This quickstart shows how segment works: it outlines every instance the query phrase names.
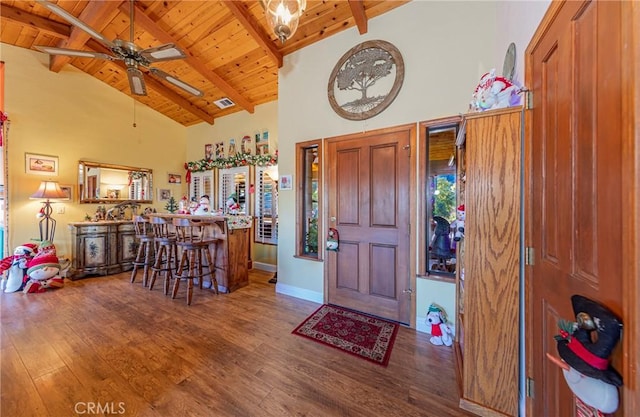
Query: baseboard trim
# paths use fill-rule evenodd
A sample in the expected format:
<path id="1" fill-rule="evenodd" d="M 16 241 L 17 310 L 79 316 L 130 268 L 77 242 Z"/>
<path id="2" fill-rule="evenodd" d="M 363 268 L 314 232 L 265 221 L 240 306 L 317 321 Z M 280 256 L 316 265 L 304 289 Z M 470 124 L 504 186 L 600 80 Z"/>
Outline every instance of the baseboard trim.
<path id="1" fill-rule="evenodd" d="M 276 285 L 276 293 L 287 295 L 318 303 L 319 304 L 323 304 L 324 300 L 324 294 L 300 288 L 278 282 Z"/>
<path id="2" fill-rule="evenodd" d="M 277 270 L 277 265 L 276 265 L 265 263 L 254 261 L 253 264 L 253 268 L 256 269 L 269 272 L 276 272 Z"/>

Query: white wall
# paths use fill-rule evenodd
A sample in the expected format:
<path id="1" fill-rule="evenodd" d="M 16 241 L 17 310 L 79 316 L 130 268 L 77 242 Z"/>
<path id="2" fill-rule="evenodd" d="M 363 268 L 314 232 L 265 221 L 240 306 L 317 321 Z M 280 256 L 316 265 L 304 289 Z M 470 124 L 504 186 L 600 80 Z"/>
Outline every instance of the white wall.
<path id="1" fill-rule="evenodd" d="M 408 123 L 413 123 L 466 112 L 473 91 L 481 75 L 493 68 L 501 72 L 506 47 L 513 40 L 519 52 L 517 74 L 523 74 L 522 54 L 546 7 L 543 2 L 446 2 L 414 1 L 370 21 L 367 35 L 361 35 L 353 28 L 285 57 L 284 65 L 279 74 L 278 126 L 279 130 L 280 174 L 293 174 L 295 170 L 295 143 L 302 141 L 365 131 Z M 328 78 L 335 64 L 345 52 L 359 43 L 378 39 L 389 41 L 401 51 L 405 65 L 404 83 L 395 101 L 382 113 L 365 121 L 348 121 L 335 114 L 328 103 L 327 94 Z M 278 253 L 278 278 L 277 291 L 319 302 L 324 302 L 324 263 L 295 258 L 295 225 L 293 221 L 280 223 Z M 455 311 L 455 293 L 453 284 L 420 279 L 416 282 L 417 326 L 421 331 L 428 306 L 432 301 L 441 304 L 450 315 Z M 295 219 L 295 191 L 279 193 L 280 219 Z"/>

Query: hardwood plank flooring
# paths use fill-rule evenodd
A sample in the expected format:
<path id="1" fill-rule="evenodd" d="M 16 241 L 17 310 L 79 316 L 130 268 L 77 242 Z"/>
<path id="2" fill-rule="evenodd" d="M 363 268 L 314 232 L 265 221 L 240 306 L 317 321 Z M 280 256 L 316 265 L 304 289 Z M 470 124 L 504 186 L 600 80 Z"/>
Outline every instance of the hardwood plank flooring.
<path id="1" fill-rule="evenodd" d="M 290 332 L 319 306 L 315 303 L 275 293 L 274 285 L 267 283 L 272 274 L 256 270 L 250 272 L 250 285 L 229 294 L 216 295 L 212 291 L 195 288 L 192 306 L 187 306 L 184 288 L 175 300 L 164 296 L 160 284 L 152 292 L 137 282 L 131 285 L 128 273 L 65 282 L 65 288 L 40 294 L 0 293 L 0 394 L 0 416 L 58 417 L 104 415 L 144 416 L 263 417 L 302 416 L 464 417 L 472 415 L 459 408 L 452 349 L 430 344 L 428 335 L 404 327 L 400 328 L 388 367 L 382 367 L 295 335 Z"/>

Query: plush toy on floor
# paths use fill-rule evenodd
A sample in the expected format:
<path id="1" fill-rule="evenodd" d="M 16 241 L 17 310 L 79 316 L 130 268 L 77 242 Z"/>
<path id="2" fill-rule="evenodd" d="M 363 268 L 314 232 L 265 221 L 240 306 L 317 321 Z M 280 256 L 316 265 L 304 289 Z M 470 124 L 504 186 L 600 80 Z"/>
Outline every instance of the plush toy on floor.
<path id="1" fill-rule="evenodd" d="M 22 289 L 27 277 L 27 263 L 35 256 L 37 249 L 37 245 L 28 242 L 27 244 L 21 245 L 15 248 L 13 255 L 3 258 L 0 262 L 0 274 L 2 274 L 2 280 L 0 284 L 0 288 L 6 293 L 16 292 Z"/>
<path id="2" fill-rule="evenodd" d="M 61 268 L 56 252 L 55 246 L 49 241 L 43 241 L 38 248 L 38 252 L 27 264 L 27 271 L 28 279 L 24 286 L 23 293 L 42 293 L 49 289 L 60 288 L 64 286 L 64 279 L 59 276 Z"/>
<path id="3" fill-rule="evenodd" d="M 432 337 L 430 338 L 430 342 L 435 345 L 440 345 L 451 346 L 453 341 L 452 336 L 453 336 L 453 332 L 451 328 L 447 323 L 447 316 L 443 308 L 437 304 L 433 303 L 429 307 L 426 322 L 431 326 L 430 330 Z"/>

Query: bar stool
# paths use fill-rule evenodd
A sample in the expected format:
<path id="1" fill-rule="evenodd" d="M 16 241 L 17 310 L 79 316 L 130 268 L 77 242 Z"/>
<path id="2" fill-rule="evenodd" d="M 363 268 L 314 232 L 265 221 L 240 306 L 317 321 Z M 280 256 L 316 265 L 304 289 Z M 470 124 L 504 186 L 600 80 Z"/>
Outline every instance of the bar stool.
<path id="1" fill-rule="evenodd" d="M 177 240 L 177 246 L 181 248 L 181 256 L 173 287 L 172 298 L 175 298 L 178 291 L 181 280 L 187 280 L 187 305 L 191 304 L 193 292 L 193 280 L 197 278 L 199 286 L 202 290 L 205 276 L 209 275 L 216 294 L 219 294 L 218 284 L 215 271 L 215 261 L 216 247 L 219 239 L 206 237 L 205 229 L 206 223 L 186 218 L 175 218 L 172 220 L 176 230 Z M 206 274 L 203 270 L 204 266 L 209 270 Z M 212 249 L 214 254 L 213 259 L 211 253 Z M 206 265 L 203 263 L 206 258 Z"/>
<path id="2" fill-rule="evenodd" d="M 145 288 L 148 284 L 149 272 L 150 267 L 154 264 L 154 236 L 152 228 L 148 218 L 143 216 L 134 216 L 132 220 L 134 226 L 135 236 L 138 242 L 138 248 L 136 257 L 133 263 L 133 268 L 131 276 L 131 283 L 134 283 L 139 268 L 142 267 L 143 269 L 142 283 Z"/>
<path id="3" fill-rule="evenodd" d="M 154 235 L 154 243 L 156 252 L 154 265 L 152 267 L 152 272 L 149 284 L 149 290 L 153 290 L 153 287 L 158 274 L 164 275 L 164 295 L 168 294 L 170 280 L 173 278 L 174 264 L 174 260 L 177 261 L 177 257 L 176 234 L 173 229 L 172 221 L 156 216 L 150 216 L 150 222 L 152 226 Z"/>

